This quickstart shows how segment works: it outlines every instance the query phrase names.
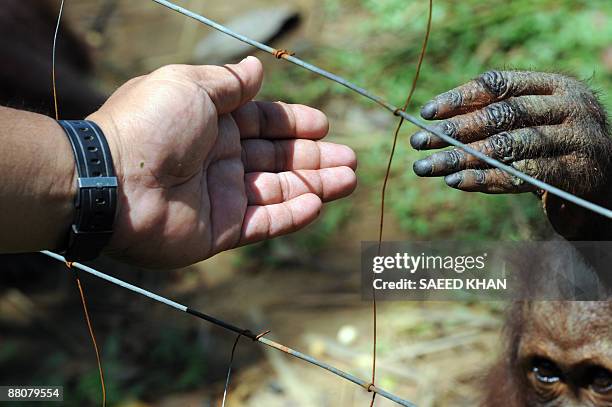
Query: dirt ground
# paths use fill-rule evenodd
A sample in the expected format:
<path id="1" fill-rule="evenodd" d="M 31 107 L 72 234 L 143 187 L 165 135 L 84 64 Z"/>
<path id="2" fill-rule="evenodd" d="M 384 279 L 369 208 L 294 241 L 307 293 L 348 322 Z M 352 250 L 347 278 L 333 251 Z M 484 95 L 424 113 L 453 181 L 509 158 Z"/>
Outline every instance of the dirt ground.
<path id="1" fill-rule="evenodd" d="M 370 210 L 331 243 L 319 258 L 297 258 L 281 270 L 252 270 L 237 262 L 235 253 L 225 253 L 187 270 L 145 276 L 141 273 L 126 274 L 143 286 L 156 287 L 171 298 L 180 298 L 193 307 L 231 321 L 255 328 L 271 330 L 270 338 L 313 355 L 361 377 L 369 379 L 372 341 L 372 307 L 359 296 L 359 241 L 374 239 L 378 211 Z M 503 304 L 489 304 L 417 302 L 387 302 L 379 304 L 378 371 L 377 384 L 422 406 L 474 406 L 478 397 L 480 380 L 499 351 Z M 109 91 L 129 77 L 147 72 L 162 64 L 188 62 L 195 44 L 211 31 L 150 1 L 119 0 L 110 16 L 104 16 L 104 2 L 96 0 L 70 1 L 66 13 L 95 49 L 100 87 Z M 305 363 L 245 340 L 239 345 L 229 400 L 229 406 L 367 406 L 371 397 L 366 391 Z M 103 333 L 120 327 L 124 336 L 144 337 L 154 330 L 163 330 L 174 324 L 194 327 L 207 350 L 205 363 L 213 370 L 198 388 L 157 396 L 153 399 L 125 401 L 122 406 L 155 406 L 162 407 L 219 405 L 232 336 L 127 293 L 116 294 L 113 289 L 86 279 L 93 313 Z M 264 0 L 203 1 L 193 0 L 179 3 L 223 22 L 237 13 L 272 6 L 292 6 L 301 13 L 301 26 L 281 43 L 287 48 L 333 40 L 333 36 L 320 25 L 321 2 L 313 0 L 280 1 Z M 330 107 L 334 132 L 330 139 L 344 141 L 352 119 L 346 111 L 333 109 L 334 101 L 330 99 L 323 108 Z M 273 58 L 262 56 L 268 76 L 282 68 Z M 105 21 L 103 33 L 90 30 L 97 18 Z M 387 238 L 401 237 L 401 232 L 392 230 L 393 220 Z M 71 303 L 77 324 L 80 311 L 77 303 Z M 377 407 L 394 405 L 379 397 Z M 359 189 L 352 200 L 372 192 Z M 116 312 L 122 304 L 130 304 L 126 312 Z M 151 373 L 166 366 L 148 366 Z M 353 145 L 358 151 L 367 149 L 367 145 Z M 144 378 L 138 375 L 130 379 L 137 383 Z M 41 298 L 33 296 L 32 302 L 40 304 Z"/>

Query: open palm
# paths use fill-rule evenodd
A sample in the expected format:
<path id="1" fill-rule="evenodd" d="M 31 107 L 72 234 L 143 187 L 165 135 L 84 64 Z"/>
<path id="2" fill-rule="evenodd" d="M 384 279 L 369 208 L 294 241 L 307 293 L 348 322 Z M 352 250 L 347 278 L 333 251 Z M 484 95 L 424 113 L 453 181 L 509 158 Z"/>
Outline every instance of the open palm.
<path id="1" fill-rule="evenodd" d="M 239 64 L 223 67 L 168 66 L 129 82 L 115 92 L 103 107 L 89 118 L 100 125 L 109 139 L 120 183 L 120 203 L 109 253 L 135 263 L 159 267 L 176 267 L 194 263 L 227 249 L 292 232 L 306 225 L 316 218 L 324 202 L 348 195 L 355 187 L 355 155 L 348 147 L 319 141 L 328 131 L 327 119 L 321 112 L 305 106 L 251 101 L 261 86 L 263 74 L 260 62 L 254 58 L 248 58 Z"/>

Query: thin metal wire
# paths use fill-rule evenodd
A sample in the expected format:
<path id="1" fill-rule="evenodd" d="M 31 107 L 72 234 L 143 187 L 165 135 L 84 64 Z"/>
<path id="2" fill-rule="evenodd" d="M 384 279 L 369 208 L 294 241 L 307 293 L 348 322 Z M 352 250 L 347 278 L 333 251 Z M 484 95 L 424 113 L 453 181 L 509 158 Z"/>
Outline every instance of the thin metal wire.
<path id="1" fill-rule="evenodd" d="M 441 132 L 437 129 L 424 123 L 382 98 L 337 75 L 290 55 L 282 55 L 281 59 L 285 60 L 346 87 L 359 94 L 373 101 L 394 114 L 403 118 L 416 126 L 437 136 L 449 144 L 461 149 L 493 167 L 497 168 L 538 188 L 544 190 L 570 202 L 599 214 L 612 220 L 612 210 L 603 207 L 539 180 L 496 160 Z M 235 32 L 224 26 L 199 14 L 166 0 L 151 0 L 161 5 L 193 19 L 267 53 L 276 55 L 276 49 Z"/>
<path id="2" fill-rule="evenodd" d="M 62 0 L 60 4 L 60 8 L 58 14 L 53 40 L 52 53 L 52 87 L 54 106 L 54 111 L 55 119 L 59 121 L 58 101 L 56 83 L 56 57 L 57 41 L 60 25 L 64 7 L 64 0 Z"/>
<path id="3" fill-rule="evenodd" d="M 106 407 L 107 400 L 106 391 L 105 379 L 101 356 L 95 333 L 93 328 L 84 292 L 77 270 L 73 270 L 74 274 L 74 278 L 76 282 L 80 297 L 86 323 L 93 346 L 96 358 L 101 387 L 102 397 L 102 407 Z M 72 268 L 72 263 L 66 263 L 69 269 Z"/>
<path id="4" fill-rule="evenodd" d="M 82 264 L 76 262 L 71 264 L 71 267 L 76 268 L 101 279 L 139 294 L 178 310 L 205 320 L 223 328 L 234 332 L 270 347 L 319 367 L 360 386 L 369 391 L 374 392 L 402 406 L 409 407 L 417 407 L 411 402 L 403 399 L 385 390 L 372 385 L 369 381 L 364 380 L 324 362 L 318 360 L 313 357 L 281 344 L 264 337 L 267 332 L 257 335 L 253 334 L 250 330 L 240 328 L 211 316 L 134 285 L 114 277 Z M 50 251 L 41 251 L 41 253 L 61 262 L 66 262 L 65 257 Z"/>
<path id="5" fill-rule="evenodd" d="M 394 402 L 400 405 L 408 407 L 416 407 L 416 405 L 382 389 L 375 386 L 369 381 L 364 380 L 349 374 L 321 361 L 295 350 L 265 338 L 260 338 L 259 342 L 286 353 L 312 364 L 320 367 L 337 375 L 362 387 L 369 392 L 373 392 Z"/>
<path id="6" fill-rule="evenodd" d="M 234 358 L 237 346 L 239 341 L 242 336 L 241 334 L 238 334 L 234 342 L 231 352 L 230 359 L 228 367 L 224 389 L 222 402 L 222 406 L 220 407 L 225 407 L 227 398 L 228 390 L 229 390 L 231 374 L 233 365 Z"/>
<path id="7" fill-rule="evenodd" d="M 86 323 L 95 353 L 99 375 L 102 397 L 102 407 L 105 407 L 107 399 L 106 394 L 106 387 L 100 352 L 91 320 L 88 309 L 84 291 L 80 279 L 76 270 L 74 270 L 74 277 L 78 290 Z M 56 78 L 56 65 L 57 43 L 64 7 L 66 0 L 61 0 L 55 28 L 52 47 L 52 95 L 54 106 L 54 111 L 55 119 L 59 120 L 58 98 Z M 71 263 L 66 262 L 67 267 L 71 269 Z"/>
<path id="8" fill-rule="evenodd" d="M 279 50 L 254 40 L 235 32 L 224 26 L 197 13 L 166 0 L 151 0 L 161 5 L 193 19 L 245 43 L 270 54 L 276 57 Z M 338 75 L 329 72 L 289 54 L 282 54 L 279 59 L 283 59 L 344 86 L 379 104 L 394 113 L 397 108 L 382 98 L 375 95 Z"/>
<path id="9" fill-rule="evenodd" d="M 396 106 L 343 78 L 304 61 L 283 50 L 283 52 L 230 30 L 226 27 L 200 15 L 166 0 L 152 0 L 157 3 L 202 23 L 272 55 L 279 59 L 285 60 L 344 86 L 361 95 L 373 101 L 394 114 L 422 129 L 434 134 L 449 144 L 459 148 L 492 166 L 502 170 L 518 178 L 535 186 L 608 218 L 612 218 L 612 211 L 583 199 L 532 177 L 481 153 L 430 126 L 425 124 Z M 240 329 L 215 318 L 191 309 L 183 305 L 78 263 L 71 263 L 71 266 L 82 270 L 90 274 L 122 287 L 179 310 L 204 319 L 223 328 L 232 330 L 239 334 L 232 349 L 232 360 L 240 336 L 244 335 L 250 337 L 254 340 L 327 370 L 368 390 L 404 406 L 411 407 L 416 405 L 375 386 L 371 383 L 358 378 L 305 354 L 265 338 L 261 335 L 254 336 L 249 330 Z M 55 80 L 55 67 L 56 45 L 60 22 L 64 4 L 62 0 L 53 43 L 53 94 L 56 119 L 59 115 L 57 103 L 57 96 Z M 41 251 L 46 255 L 65 263 L 66 261 L 62 256 L 48 251 Z M 231 361 L 230 363 L 223 400 L 224 405 L 231 372 Z"/>
<path id="10" fill-rule="evenodd" d="M 380 217 L 378 239 L 378 247 L 377 252 L 380 257 L 383 240 L 387 189 L 390 180 L 390 176 L 398 139 L 400 131 L 405 119 L 401 116 L 393 135 L 392 145 L 391 149 L 381 191 Z M 425 56 L 431 32 L 433 8 L 433 0 L 429 0 L 428 8 L 426 29 L 409 93 L 401 109 L 404 113 L 410 104 L 416 88 Z M 377 336 L 378 332 L 377 315 L 377 304 L 376 289 L 372 285 L 372 303 L 373 321 L 372 384 L 375 385 L 376 375 L 377 347 Z M 376 393 L 373 393 L 371 398 L 370 407 L 374 407 L 376 397 Z"/>

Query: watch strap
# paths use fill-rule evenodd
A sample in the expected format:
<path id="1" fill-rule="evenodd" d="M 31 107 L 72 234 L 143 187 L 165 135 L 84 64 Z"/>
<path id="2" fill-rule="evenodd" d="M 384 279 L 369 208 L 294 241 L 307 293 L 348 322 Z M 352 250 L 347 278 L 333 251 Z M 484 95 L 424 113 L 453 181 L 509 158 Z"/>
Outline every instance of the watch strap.
<path id="1" fill-rule="evenodd" d="M 66 133 L 71 143 L 75 158 L 78 173 L 77 184 L 78 191 L 75 202 L 75 217 L 69 233 L 68 246 L 63 256 L 69 261 L 79 261 L 92 260 L 96 258 L 109 241 L 112 234 L 115 215 L 117 207 L 117 194 L 118 184 L 108 143 L 100 127 L 95 122 L 84 120 L 73 121 L 61 120 L 57 121 Z"/>

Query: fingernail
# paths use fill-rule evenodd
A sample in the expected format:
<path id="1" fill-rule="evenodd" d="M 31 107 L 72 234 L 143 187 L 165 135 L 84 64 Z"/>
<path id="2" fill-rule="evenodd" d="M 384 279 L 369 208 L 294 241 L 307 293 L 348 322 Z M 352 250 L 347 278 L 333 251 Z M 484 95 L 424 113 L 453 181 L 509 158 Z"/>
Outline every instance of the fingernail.
<path id="1" fill-rule="evenodd" d="M 423 106 L 420 113 L 422 117 L 423 118 L 428 120 L 432 119 L 436 116 L 437 112 L 437 105 L 434 101 L 430 101 Z"/>
<path id="2" fill-rule="evenodd" d="M 429 143 L 429 134 L 425 131 L 419 131 L 412 136 L 410 140 L 410 143 L 412 147 L 418 150 L 425 148 Z"/>
<path id="3" fill-rule="evenodd" d="M 455 188 L 458 187 L 462 180 L 462 176 L 458 173 L 452 173 L 454 174 L 447 175 L 444 179 L 446 184 L 451 187 Z"/>
<path id="4" fill-rule="evenodd" d="M 417 176 L 426 176 L 431 174 L 433 169 L 432 165 L 431 160 L 427 159 L 423 159 L 415 162 L 414 162 L 413 166 L 413 170 Z"/>

